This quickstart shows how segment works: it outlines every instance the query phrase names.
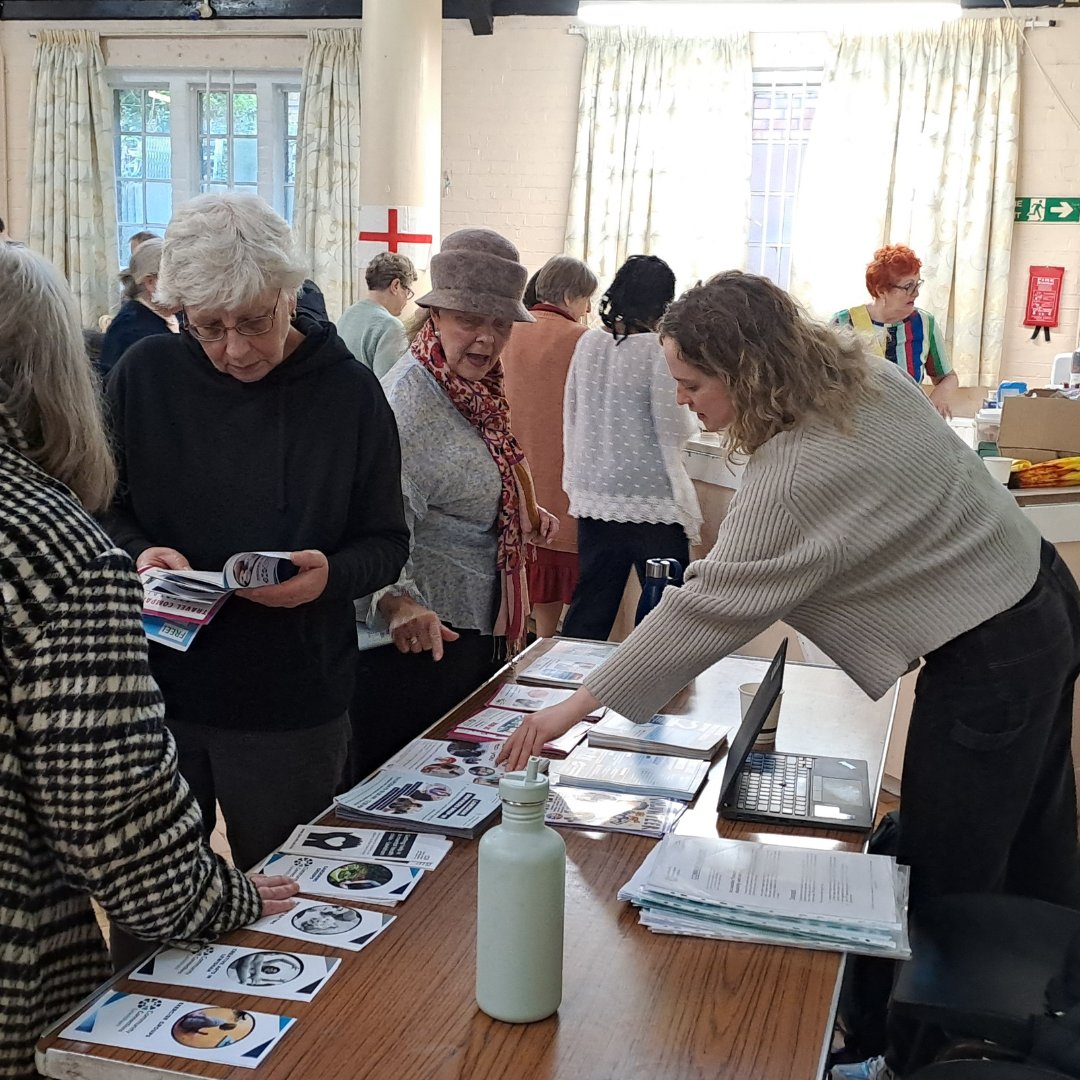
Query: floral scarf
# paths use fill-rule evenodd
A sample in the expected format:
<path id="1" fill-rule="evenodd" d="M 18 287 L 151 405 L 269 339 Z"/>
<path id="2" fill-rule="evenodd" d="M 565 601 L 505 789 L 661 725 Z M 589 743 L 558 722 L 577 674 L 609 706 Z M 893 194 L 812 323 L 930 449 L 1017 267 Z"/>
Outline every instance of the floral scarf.
<path id="1" fill-rule="evenodd" d="M 434 324 L 429 320 L 413 342 L 411 353 L 430 373 L 458 411 L 480 435 L 498 468 L 502 483 L 497 525 L 497 565 L 501 580 L 500 606 L 494 629 L 495 636 L 506 636 L 509 655 L 514 655 L 525 643 L 529 604 L 526 581 L 526 571 L 530 541 L 539 531 L 539 516 L 530 472 L 523 451 L 510 429 L 510 408 L 504 392 L 501 360 L 479 381 L 458 376 L 448 367 L 442 345 L 435 334 Z"/>

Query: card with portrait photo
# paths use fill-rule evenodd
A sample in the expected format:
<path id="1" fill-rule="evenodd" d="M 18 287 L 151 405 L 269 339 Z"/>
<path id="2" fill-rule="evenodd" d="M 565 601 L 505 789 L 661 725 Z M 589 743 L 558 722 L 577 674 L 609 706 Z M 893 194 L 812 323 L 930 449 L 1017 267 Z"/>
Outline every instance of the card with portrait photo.
<path id="1" fill-rule="evenodd" d="M 257 932 L 276 935 L 352 951 L 359 951 L 369 944 L 395 920 L 396 916 L 367 909 L 305 898 L 295 898 L 294 905 L 289 911 L 264 917 L 245 928 Z"/>

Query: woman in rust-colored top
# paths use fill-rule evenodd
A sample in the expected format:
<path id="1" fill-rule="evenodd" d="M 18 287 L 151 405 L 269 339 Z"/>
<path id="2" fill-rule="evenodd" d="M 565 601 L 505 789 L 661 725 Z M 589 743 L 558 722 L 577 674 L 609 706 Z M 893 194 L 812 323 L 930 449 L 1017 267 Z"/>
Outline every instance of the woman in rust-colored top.
<path id="1" fill-rule="evenodd" d="M 563 451 L 563 392 L 575 346 L 586 328 L 581 321 L 591 309 L 591 299 L 598 286 L 597 278 L 582 261 L 568 256 L 557 256 L 546 263 L 536 278 L 537 304 L 531 308 L 535 323 L 516 323 L 502 356 L 505 375 L 505 392 L 511 406 L 511 424 L 531 466 L 538 502 L 560 518 L 559 536 L 546 548 L 535 547 L 536 559 L 529 566 L 528 587 L 538 636 L 552 636 L 556 632 L 564 603 L 571 601 L 579 574 L 575 521 L 568 516 L 568 500 L 562 489 Z"/>

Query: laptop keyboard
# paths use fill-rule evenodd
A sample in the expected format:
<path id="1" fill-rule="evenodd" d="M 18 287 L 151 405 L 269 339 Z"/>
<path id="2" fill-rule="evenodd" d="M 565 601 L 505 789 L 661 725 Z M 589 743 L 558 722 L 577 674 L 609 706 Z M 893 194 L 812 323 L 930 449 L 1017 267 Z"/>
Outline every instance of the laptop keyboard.
<path id="1" fill-rule="evenodd" d="M 738 809 L 782 815 L 806 816 L 814 757 L 771 753 L 751 752 L 740 771 L 735 805 Z"/>

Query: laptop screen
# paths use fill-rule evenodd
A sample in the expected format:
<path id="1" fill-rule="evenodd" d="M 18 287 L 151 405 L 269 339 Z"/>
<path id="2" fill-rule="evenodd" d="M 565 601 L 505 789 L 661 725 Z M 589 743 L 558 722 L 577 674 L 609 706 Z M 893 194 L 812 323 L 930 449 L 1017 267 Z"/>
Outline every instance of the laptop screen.
<path id="1" fill-rule="evenodd" d="M 726 759 L 725 770 L 718 803 L 718 809 L 724 805 L 742 767 L 782 688 L 787 645 L 786 637 L 774 657 L 754 697 L 730 746 Z"/>

